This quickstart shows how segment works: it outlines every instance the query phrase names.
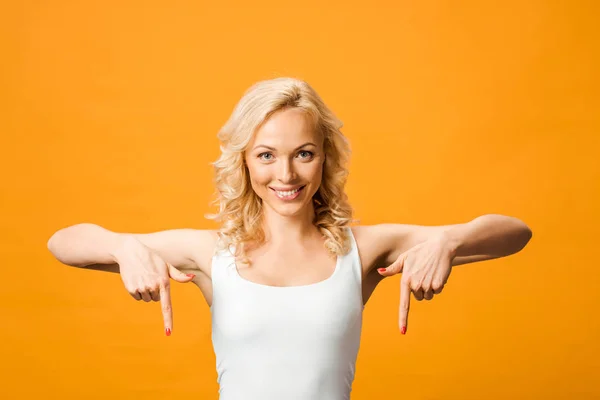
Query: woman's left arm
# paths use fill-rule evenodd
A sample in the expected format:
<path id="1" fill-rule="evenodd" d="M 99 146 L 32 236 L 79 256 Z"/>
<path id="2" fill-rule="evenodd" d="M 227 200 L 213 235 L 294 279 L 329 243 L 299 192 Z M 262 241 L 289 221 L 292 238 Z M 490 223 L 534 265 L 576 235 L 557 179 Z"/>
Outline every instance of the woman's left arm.
<path id="1" fill-rule="evenodd" d="M 516 218 L 500 215 L 490 214 L 478 217 L 468 223 L 457 225 L 445 231 L 443 237 L 447 242 L 454 259 L 464 257 L 487 256 L 491 258 L 495 258 L 504 257 L 518 252 L 523 249 L 532 237 L 532 231 L 524 222 Z M 464 261 L 469 262 L 467 257 Z"/>
<path id="2" fill-rule="evenodd" d="M 384 268 L 378 268 L 379 273 L 384 276 L 389 276 L 402 273 L 400 308 L 400 326 L 402 333 L 406 332 L 411 290 L 417 300 L 430 299 L 441 292 L 450 274 L 452 266 L 507 256 L 516 253 L 525 247 L 532 236 L 532 231 L 525 223 L 514 217 L 492 214 L 488 214 L 476 218 L 468 223 L 433 227 L 410 225 L 395 225 L 403 229 L 393 229 L 394 225 L 386 225 L 389 232 L 396 232 L 395 240 L 393 235 L 389 236 L 383 235 L 380 243 L 387 243 L 384 259 L 392 264 Z"/>
<path id="3" fill-rule="evenodd" d="M 370 234 L 378 240 L 373 240 L 373 244 L 379 255 L 379 262 L 377 266 L 386 266 L 394 263 L 402 253 L 426 241 L 442 238 L 454 249 L 453 266 L 492 259 L 511 255 L 521 250 L 528 242 L 532 236 L 531 230 L 524 222 L 517 218 L 508 216 L 493 214 L 487 214 L 478 217 L 469 222 L 460 224 L 434 226 L 399 224 L 382 224 L 369 227 L 374 232 Z"/>

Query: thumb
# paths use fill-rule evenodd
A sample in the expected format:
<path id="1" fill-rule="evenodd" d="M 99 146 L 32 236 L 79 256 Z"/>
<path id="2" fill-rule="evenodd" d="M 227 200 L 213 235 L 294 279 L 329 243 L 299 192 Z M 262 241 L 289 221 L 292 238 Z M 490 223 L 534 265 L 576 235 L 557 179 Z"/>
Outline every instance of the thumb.
<path id="1" fill-rule="evenodd" d="M 405 254 L 401 254 L 396 260 L 395 262 L 390 265 L 386 268 L 379 268 L 378 271 L 381 275 L 386 276 L 392 276 L 396 274 L 401 273 L 403 270 L 405 258 Z"/>
<path id="2" fill-rule="evenodd" d="M 185 274 L 182 272 L 178 270 L 169 263 L 167 263 L 169 275 L 172 279 L 178 282 L 182 283 L 186 283 L 192 281 L 195 276 L 194 274 Z"/>

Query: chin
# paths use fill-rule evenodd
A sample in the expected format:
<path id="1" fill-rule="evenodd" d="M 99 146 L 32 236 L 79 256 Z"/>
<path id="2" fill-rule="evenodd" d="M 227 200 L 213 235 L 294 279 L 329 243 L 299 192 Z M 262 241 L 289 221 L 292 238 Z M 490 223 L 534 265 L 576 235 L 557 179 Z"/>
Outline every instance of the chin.
<path id="1" fill-rule="evenodd" d="M 275 213 L 276 212 L 280 215 L 286 217 L 292 217 L 296 216 L 301 215 L 306 207 L 301 207 L 295 206 L 297 207 L 280 207 L 274 208 Z"/>
<path id="2" fill-rule="evenodd" d="M 277 214 L 286 217 L 294 217 L 302 215 L 309 209 L 310 204 L 304 203 L 305 202 L 299 203 L 282 204 L 280 203 L 270 201 L 266 203 L 269 208 Z M 265 203 L 263 199 L 263 204 Z"/>
<path id="3" fill-rule="evenodd" d="M 306 206 L 305 204 L 274 204 L 271 202 L 267 202 L 267 206 L 273 211 L 277 214 L 286 217 L 293 217 L 301 214 L 305 210 Z"/>

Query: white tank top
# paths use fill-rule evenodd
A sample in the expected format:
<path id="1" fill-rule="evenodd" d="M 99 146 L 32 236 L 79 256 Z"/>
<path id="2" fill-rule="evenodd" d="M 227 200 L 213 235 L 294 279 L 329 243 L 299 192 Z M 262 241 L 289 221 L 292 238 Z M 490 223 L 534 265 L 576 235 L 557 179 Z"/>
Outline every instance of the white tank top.
<path id="1" fill-rule="evenodd" d="M 360 341 L 363 311 L 361 281 L 362 277 L 361 266 L 357 248 L 351 229 L 347 228 L 352 245 L 349 253 L 338 257 L 334 272 L 328 279 L 309 285 L 285 287 L 268 286 L 246 280 L 238 274 L 233 255 L 226 251 L 217 252 L 212 259 L 212 276 L 213 296 L 211 309 L 213 346 L 216 357 L 220 400 L 336 400 L 349 399 L 355 372 L 355 365 Z"/>

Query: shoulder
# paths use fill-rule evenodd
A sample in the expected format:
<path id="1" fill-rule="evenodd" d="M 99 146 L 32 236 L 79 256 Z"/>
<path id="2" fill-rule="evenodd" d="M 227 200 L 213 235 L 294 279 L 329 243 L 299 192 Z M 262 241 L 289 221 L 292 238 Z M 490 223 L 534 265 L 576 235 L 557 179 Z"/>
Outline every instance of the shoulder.
<path id="1" fill-rule="evenodd" d="M 196 249 L 196 253 L 194 255 L 194 260 L 199 269 L 207 275 L 211 277 L 210 268 L 211 270 L 212 259 L 219 241 L 219 236 L 216 230 L 198 230 L 197 235 L 197 241 L 198 245 Z"/>
<path id="2" fill-rule="evenodd" d="M 190 231 L 190 244 L 192 244 L 192 259 L 200 271 L 209 277 L 211 276 L 211 265 L 213 256 L 216 249 L 219 238 L 218 234 L 216 230 L 201 230 L 199 229 Z"/>
<path id="3" fill-rule="evenodd" d="M 200 271 L 210 276 L 210 263 L 218 238 L 217 231 L 209 230 L 186 228 L 179 229 L 170 229 L 156 232 L 146 233 L 128 233 L 125 235 L 131 235 L 158 254 L 164 260 L 172 265 L 176 268 L 188 272 Z"/>
<path id="4" fill-rule="evenodd" d="M 356 226 L 352 227 L 352 232 L 355 238 L 363 267 L 363 272 L 366 274 L 375 268 L 386 267 L 395 261 L 398 256 L 412 247 L 427 239 L 431 235 L 446 227 L 430 227 L 418 225 L 384 223 L 386 224 L 364 225 Z"/>
<path id="5" fill-rule="evenodd" d="M 380 265 L 381 263 L 384 252 L 384 246 L 381 240 L 381 235 L 383 232 L 381 225 L 361 225 L 357 226 L 352 226 L 351 231 L 357 246 L 364 277 L 373 269 Z"/>
<path id="6" fill-rule="evenodd" d="M 388 243 L 402 239 L 406 239 L 410 231 L 406 225 L 386 224 L 377 224 L 375 225 L 362 225 L 352 227 L 352 232 L 359 248 L 373 252 L 378 253 L 384 252 L 388 247 Z"/>
<path id="7" fill-rule="evenodd" d="M 212 283 L 212 261 L 219 239 L 218 231 L 214 230 L 192 229 L 188 229 L 185 247 L 189 249 L 190 258 L 195 269 L 186 272 L 196 273 L 196 277 L 193 280 L 194 284 L 200 289 L 209 307 L 211 306 L 213 294 Z"/>

